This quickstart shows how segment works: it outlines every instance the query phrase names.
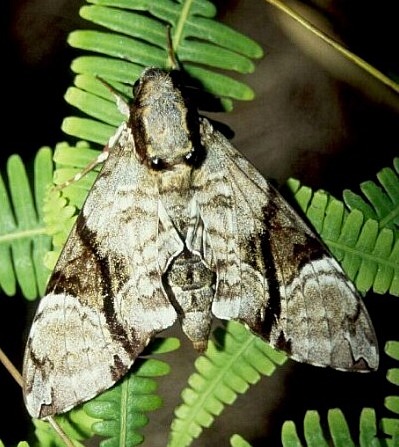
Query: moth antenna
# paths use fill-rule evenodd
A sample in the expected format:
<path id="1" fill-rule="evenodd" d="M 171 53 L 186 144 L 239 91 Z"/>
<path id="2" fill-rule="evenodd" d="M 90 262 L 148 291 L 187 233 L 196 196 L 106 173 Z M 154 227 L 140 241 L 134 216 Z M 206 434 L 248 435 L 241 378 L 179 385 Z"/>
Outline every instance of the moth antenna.
<path id="1" fill-rule="evenodd" d="M 115 90 L 113 86 L 99 76 L 95 76 L 113 95 L 116 101 L 116 104 L 118 109 L 125 117 L 129 117 L 130 111 L 130 107 L 128 102 L 120 93 Z"/>
<path id="2" fill-rule="evenodd" d="M 169 24 L 166 28 L 167 47 L 168 53 L 169 64 L 170 64 L 173 70 L 179 70 L 182 68 L 181 67 L 176 57 L 176 54 L 173 47 L 173 41 L 171 33 L 171 27 Z"/>
<path id="3" fill-rule="evenodd" d="M 92 161 L 88 164 L 79 172 L 75 176 L 64 182 L 53 187 L 53 191 L 59 191 L 72 184 L 79 181 L 83 177 L 97 166 L 102 163 L 108 158 L 110 147 L 110 141 L 104 148 L 102 152 Z"/>

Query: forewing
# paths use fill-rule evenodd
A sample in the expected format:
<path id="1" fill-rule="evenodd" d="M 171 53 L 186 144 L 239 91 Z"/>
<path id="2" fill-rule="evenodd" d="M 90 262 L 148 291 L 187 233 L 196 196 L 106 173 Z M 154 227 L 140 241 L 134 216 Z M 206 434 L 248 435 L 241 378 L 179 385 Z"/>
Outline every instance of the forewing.
<path id="1" fill-rule="evenodd" d="M 248 325 L 250 329 L 268 341 L 274 346 L 284 350 L 296 360 L 317 365 L 346 370 L 372 370 L 378 367 L 378 350 L 375 334 L 368 314 L 362 301 L 340 267 L 313 233 L 275 190 L 230 144 L 221 134 L 216 132 L 205 119 L 201 129 L 202 141 L 208 157 L 194 180 L 195 195 L 191 205 L 192 212 L 190 228 L 187 237 L 188 246 L 203 257 L 205 263 L 217 273 L 217 282 L 212 311 L 217 318 L 238 320 Z"/>
<path id="2" fill-rule="evenodd" d="M 66 411 L 81 402 L 88 400 L 111 386 L 127 371 L 153 335 L 171 325 L 176 320 L 176 314 L 163 289 L 161 278 L 169 262 L 183 250 L 183 244 L 159 202 L 156 189 L 146 168 L 137 162 L 133 149 L 134 142 L 129 130 L 125 128 L 110 154 L 83 207 L 50 279 L 46 294 L 40 303 L 30 333 L 24 358 L 24 394 L 28 410 L 34 418 Z"/>

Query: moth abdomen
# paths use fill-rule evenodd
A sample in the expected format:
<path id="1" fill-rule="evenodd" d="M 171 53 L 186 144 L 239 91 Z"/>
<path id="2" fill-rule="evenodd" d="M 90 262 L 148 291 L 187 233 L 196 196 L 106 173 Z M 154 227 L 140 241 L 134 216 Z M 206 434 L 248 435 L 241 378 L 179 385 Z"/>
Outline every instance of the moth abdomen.
<path id="1" fill-rule="evenodd" d="M 211 307 L 215 292 L 216 274 L 209 269 L 198 255 L 191 253 L 186 248 L 183 253 L 173 261 L 165 275 L 164 280 L 165 289 L 172 304 L 175 308 L 181 323 L 183 331 L 192 342 L 194 346 L 197 350 L 202 351 L 206 346 L 209 335 L 212 320 Z"/>

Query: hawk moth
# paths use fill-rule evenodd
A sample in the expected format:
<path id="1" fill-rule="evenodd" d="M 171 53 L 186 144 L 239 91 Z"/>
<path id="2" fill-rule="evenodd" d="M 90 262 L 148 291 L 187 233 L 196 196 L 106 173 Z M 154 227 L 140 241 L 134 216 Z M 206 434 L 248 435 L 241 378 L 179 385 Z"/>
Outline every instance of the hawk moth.
<path id="1" fill-rule="evenodd" d="M 64 412 L 109 388 L 124 375 L 154 335 L 170 326 L 178 319 L 184 332 L 199 352 L 206 349 L 212 318 L 239 321 L 274 346 L 285 351 L 297 361 L 351 371 L 375 370 L 378 365 L 378 347 L 373 327 L 364 304 L 338 264 L 315 235 L 279 194 L 206 118 L 200 116 L 188 101 L 174 71 L 169 72 L 154 68 L 144 70 L 135 88 L 135 98 L 129 109 L 129 116 L 111 139 L 105 163 L 85 202 L 50 278 L 45 295 L 38 306 L 27 343 L 23 368 L 25 401 L 29 413 L 36 418 Z"/>

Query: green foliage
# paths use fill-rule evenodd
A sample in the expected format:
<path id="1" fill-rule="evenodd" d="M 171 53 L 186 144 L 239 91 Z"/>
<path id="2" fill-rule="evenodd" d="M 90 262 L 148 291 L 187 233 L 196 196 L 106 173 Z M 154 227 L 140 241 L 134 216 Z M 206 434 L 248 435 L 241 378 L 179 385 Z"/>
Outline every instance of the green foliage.
<path id="1" fill-rule="evenodd" d="M 210 93 L 217 96 L 228 111 L 234 99 L 247 100 L 253 97 L 253 91 L 246 85 L 218 72 L 220 68 L 247 74 L 254 69 L 252 60 L 262 56 L 262 50 L 254 41 L 213 20 L 216 13 L 214 5 L 205 0 L 180 1 L 164 0 L 89 0 L 92 4 L 81 9 L 81 16 L 107 30 L 76 31 L 69 36 L 69 44 L 92 53 L 73 60 L 72 69 L 76 74 L 75 85 L 66 92 L 66 100 L 86 114 L 85 118 L 72 116 L 64 120 L 63 129 L 68 134 L 103 145 L 124 118 L 116 108 L 113 95 L 95 76 L 100 76 L 124 96 L 130 96 L 132 84 L 146 66 L 169 67 L 170 63 L 167 50 L 166 25 L 170 24 L 174 49 L 185 70 Z M 49 271 L 42 266 L 42 259 L 50 247 L 49 233 L 53 238 L 54 250 L 47 257 L 47 266 L 53 265 L 74 221 L 75 216 L 96 176 L 94 171 L 61 192 L 45 191 L 52 178 L 51 152 L 47 148 L 39 151 L 35 161 L 33 194 L 22 161 L 16 155 L 10 158 L 7 168 L 8 181 L 0 181 L 0 285 L 7 295 L 13 295 L 18 284 L 26 298 L 31 299 L 42 293 Z M 397 237 L 399 191 L 398 172 L 399 161 L 395 159 L 394 170 L 387 168 L 377 175 L 381 187 L 373 182 L 365 182 L 361 187 L 365 198 L 345 191 L 345 200 L 350 210 L 345 209 L 344 204 L 323 192 L 315 192 L 293 181 L 289 182 L 299 205 L 361 291 L 372 289 L 379 293 L 389 292 L 398 296 L 399 247 Z M 176 409 L 169 446 L 188 446 L 229 405 L 264 375 L 270 375 L 286 358 L 236 323 L 227 323 L 226 331 L 218 330 L 205 355 L 195 361 L 196 372 L 188 379 L 188 387 L 182 393 L 183 403 Z M 147 361 L 138 360 L 132 373 L 110 390 L 57 420 L 77 446 L 95 434 L 104 436 L 101 447 L 136 445 L 142 441 L 140 429 L 149 421 L 145 413 L 160 407 L 162 401 L 156 394 L 156 384 L 153 377 L 168 373 L 169 367 L 162 361 L 151 359 Z M 318 412 L 307 412 L 304 422 L 304 438 L 309 446 L 337 445 L 354 446 L 345 418 L 339 410 L 330 410 L 328 415 L 329 435 L 323 433 Z M 73 146 L 63 143 L 56 147 L 54 158 L 57 168 L 53 182 L 59 184 L 72 177 L 99 154 L 83 142 Z M 399 397 L 390 395 L 386 400 L 386 407 L 395 413 L 395 417 L 382 419 L 380 427 L 388 437 L 388 447 L 399 446 Z M 361 414 L 359 443 L 362 447 L 383 445 L 376 437 L 378 424 L 373 410 L 365 409 Z M 41 447 L 62 445 L 49 424 L 35 420 L 37 443 Z M 284 446 L 302 446 L 293 422 L 289 421 L 284 424 L 282 436 Z M 231 439 L 232 447 L 248 447 L 249 443 L 235 434 Z M 387 352 L 399 361 L 399 346 L 393 342 L 387 345 Z M 399 368 L 388 371 L 388 380 L 399 385 Z M 152 353 L 168 351 L 154 343 Z M 19 447 L 27 447 L 28 443 L 22 442 Z"/>
<path id="2" fill-rule="evenodd" d="M 50 247 L 51 240 L 47 234 L 43 220 L 43 214 L 42 205 L 46 190 L 52 179 L 52 154 L 50 148 L 42 148 L 35 157 L 33 179 L 34 186 L 32 191 L 26 171 L 21 158 L 17 155 L 11 156 L 7 163 L 7 182 L 0 175 L 0 202 L 1 206 L 0 221 L 0 285 L 5 294 L 10 295 L 15 295 L 17 284 L 21 289 L 23 295 L 28 299 L 33 299 L 42 294 L 49 273 L 43 264 L 43 257 Z"/>
<path id="3" fill-rule="evenodd" d="M 389 228 L 396 232 L 399 228 L 399 158 L 394 158 L 393 163 L 394 169 L 387 167 L 376 174 L 380 185 L 373 181 L 366 181 L 360 184 L 360 188 L 365 198 L 349 190 L 344 191 L 344 199 L 349 209 L 357 209 L 361 211 L 367 219 L 373 219 L 377 221 L 380 228 Z"/>
<path id="4" fill-rule="evenodd" d="M 136 362 L 131 371 L 119 382 L 113 387 L 95 398 L 65 414 L 56 417 L 57 422 L 76 447 L 82 447 L 85 440 L 97 435 L 105 438 L 99 443 L 100 447 L 131 447 L 139 444 L 144 440 L 140 431 L 148 422 L 147 412 L 160 408 L 163 400 L 157 394 L 157 383 L 154 379 L 168 374 L 170 370 L 169 365 L 163 361 L 153 358 L 145 359 L 144 356 L 161 355 L 176 350 L 180 343 L 176 338 L 155 338 Z M 36 441 L 33 445 L 39 447 L 64 447 L 63 442 L 48 422 L 41 420 L 34 420 Z"/>
<path id="5" fill-rule="evenodd" d="M 81 406 L 63 415 L 56 416 L 55 420 L 65 434 L 75 447 L 84 447 L 83 441 L 93 436 L 93 433 L 89 426 L 94 422 L 82 411 Z M 65 447 L 65 443 L 50 424 L 49 422 L 37 419 L 33 419 L 33 423 L 35 428 L 34 434 L 36 438 L 32 442 L 32 447 Z"/>
<path id="6" fill-rule="evenodd" d="M 172 424 L 169 447 L 182 447 L 190 445 L 193 439 L 198 438 L 204 427 L 208 428 L 222 411 L 226 405 L 232 405 L 239 394 L 245 393 L 250 386 L 258 382 L 262 375 L 270 376 L 278 366 L 285 362 L 286 358 L 285 354 L 277 351 L 244 328 L 241 324 L 234 322 L 229 322 L 223 331 L 220 327 L 213 333 L 215 342 L 210 341 L 206 353 L 195 361 L 196 372 L 188 380 L 188 386 L 182 393 L 183 403 L 175 411 L 175 418 Z"/>
<path id="7" fill-rule="evenodd" d="M 26 441 L 22 441 L 18 443 L 17 447 L 30 447 L 28 443 Z M 5 446 L 1 440 L 0 441 L 0 447 L 5 447 Z"/>
<path id="8" fill-rule="evenodd" d="M 378 222 L 371 218 L 365 218 L 361 210 L 357 209 L 347 210 L 343 202 L 336 199 L 324 191 L 312 191 L 309 187 L 301 186 L 297 180 L 289 180 L 289 186 L 293 193 L 298 204 L 322 239 L 341 264 L 349 278 L 353 281 L 360 292 L 368 292 L 371 288 L 374 292 L 382 294 L 388 292 L 393 295 L 399 296 L 399 246 L 398 233 L 389 228 L 380 228 Z"/>
<path id="9" fill-rule="evenodd" d="M 77 182 L 74 182 L 62 189 L 62 191 L 51 190 L 47 195 L 44 205 L 44 220 L 47 227 L 47 231 L 53 238 L 53 250 L 46 254 L 45 264 L 49 269 L 53 269 L 58 258 L 60 252 L 69 234 L 77 216 L 77 210 L 81 208 L 89 190 L 90 190 L 95 179 L 98 174 L 99 168 L 97 168 L 88 173 Z M 74 147 L 64 142 L 57 145 L 54 152 L 54 157 L 55 167 L 53 181 L 55 185 L 59 185 L 71 179 L 96 158 L 100 152 L 96 150 L 91 149 L 86 142 L 78 142 Z"/>
<path id="10" fill-rule="evenodd" d="M 388 447 L 399 447 L 399 419 L 397 415 L 399 414 L 399 396 L 388 396 L 385 400 L 385 405 L 389 411 L 394 413 L 395 417 L 383 418 L 381 422 L 381 427 L 383 431 L 389 438 L 389 442 L 387 442 Z M 388 355 L 396 361 L 399 361 L 399 341 L 391 341 L 386 343 L 385 350 L 386 354 Z M 387 378 L 389 382 L 399 387 L 399 367 L 388 369 Z"/>
<path id="11" fill-rule="evenodd" d="M 327 420 L 328 432 L 324 430 L 320 415 L 317 411 L 307 411 L 304 418 L 302 434 L 298 435 L 297 427 L 293 421 L 287 421 L 283 424 L 281 436 L 283 447 L 352 447 L 356 446 L 365 447 L 399 447 L 399 396 L 388 396 L 385 400 L 385 408 L 395 413 L 395 418 L 383 418 L 379 421 L 377 420 L 375 410 L 370 408 L 364 408 L 360 416 L 358 441 L 354 440 L 344 415 L 340 409 L 332 409 L 328 411 Z M 385 347 L 385 352 L 395 360 L 399 361 L 399 341 L 388 341 Z M 388 370 L 387 380 L 399 386 L 399 367 Z M 232 439 L 237 443 L 232 447 L 251 447 L 249 443 L 236 435 Z"/>
<path id="12" fill-rule="evenodd" d="M 174 52 L 187 73 L 206 91 L 220 99 L 225 109 L 232 109 L 232 99 L 246 100 L 253 99 L 254 93 L 247 85 L 215 70 L 221 69 L 249 73 L 255 69 L 251 59 L 262 57 L 263 53 L 262 49 L 256 42 L 215 20 L 216 9 L 213 4 L 205 0 L 176 1 L 170 0 L 159 0 L 155 2 L 139 0 L 89 0 L 92 5 L 84 6 L 79 10 L 82 17 L 99 25 L 107 30 L 83 30 L 72 32 L 68 38 L 69 45 L 100 55 L 87 55 L 79 57 L 72 62 L 72 70 L 79 75 L 75 78 L 75 86 L 70 88 L 65 95 L 66 100 L 91 118 L 71 117 L 64 119 L 63 129 L 66 133 L 90 141 L 104 145 L 121 121 L 123 117 L 117 109 L 112 95 L 95 76 L 100 76 L 124 95 L 131 96 L 131 87 L 145 67 L 152 66 L 167 68 L 171 67 L 167 44 L 167 27 L 170 26 Z"/>
<path id="13" fill-rule="evenodd" d="M 231 447 L 251 447 L 249 443 L 239 435 L 233 435 L 230 439 L 230 441 Z"/>
<path id="14" fill-rule="evenodd" d="M 326 447 L 330 446 L 339 447 L 348 447 L 358 445 L 361 447 L 395 447 L 399 446 L 399 420 L 397 416 L 399 413 L 399 396 L 390 396 L 385 399 L 385 405 L 387 409 L 395 413 L 396 418 L 384 418 L 379 422 L 377 421 L 375 411 L 369 408 L 365 408 L 361 413 L 359 424 L 359 437 L 358 442 L 354 441 L 343 413 L 338 409 L 329 410 L 328 415 L 328 420 L 329 434 L 324 433 L 320 421 L 320 414 L 316 411 L 308 411 L 305 416 L 303 429 L 306 446 L 311 447 Z M 301 447 L 304 445 L 301 441 L 297 433 L 295 425 L 292 421 L 288 421 L 283 425 L 282 434 L 282 442 L 284 447 Z M 389 341 L 385 347 L 385 352 L 395 360 L 399 360 L 399 342 L 395 341 Z M 387 379 L 394 384 L 399 385 L 399 368 L 393 368 L 388 371 L 387 375 Z"/>
<path id="15" fill-rule="evenodd" d="M 320 421 L 320 414 L 316 411 L 308 411 L 305 416 L 304 421 L 304 436 L 307 447 L 327 447 L 331 445 L 338 447 L 354 447 L 355 444 L 352 438 L 345 418 L 340 409 L 331 409 L 328 413 L 329 436 L 327 438 L 323 431 Z M 375 423 L 375 415 L 374 410 L 368 409 L 364 409 L 361 414 L 360 425 L 361 434 L 360 435 L 360 446 L 379 446 L 374 441 L 376 436 Z M 296 431 L 296 428 L 292 421 L 288 421 L 283 425 L 282 434 L 282 442 L 284 447 L 295 447 L 303 445 Z"/>
<path id="16" fill-rule="evenodd" d="M 145 413 L 162 407 L 162 399 L 156 394 L 157 384 L 153 378 L 169 374 L 170 368 L 168 364 L 157 359 L 139 359 L 135 363 L 130 373 L 116 386 L 98 396 L 84 405 L 84 410 L 89 416 L 98 420 L 91 427 L 96 434 L 107 438 L 100 443 L 100 447 L 136 446 L 142 443 L 143 437 L 139 430 L 148 423 L 148 418 Z M 167 353 L 180 347 L 177 339 L 156 339 L 142 355 Z"/>

